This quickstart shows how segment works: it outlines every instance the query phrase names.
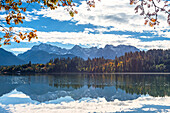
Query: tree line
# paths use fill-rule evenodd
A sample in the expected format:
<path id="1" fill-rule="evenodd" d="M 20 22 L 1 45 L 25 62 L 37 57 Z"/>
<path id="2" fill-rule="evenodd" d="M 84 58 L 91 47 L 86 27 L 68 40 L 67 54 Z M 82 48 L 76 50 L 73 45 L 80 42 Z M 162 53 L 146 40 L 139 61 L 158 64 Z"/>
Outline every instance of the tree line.
<path id="1" fill-rule="evenodd" d="M 170 72 L 170 48 L 169 50 L 165 50 L 159 49 L 158 50 L 154 49 L 153 50 L 143 51 L 137 52 L 137 51 L 133 53 L 131 52 L 127 53 L 126 52 L 124 56 L 119 57 L 115 57 L 114 61 L 110 59 L 105 59 L 103 58 L 105 57 L 89 59 L 85 60 L 79 57 L 69 58 L 61 58 L 51 59 L 48 63 L 44 64 L 31 64 L 31 61 L 27 64 L 15 66 L 1 66 L 0 68 L 0 72 L 3 73 L 52 73 L 72 72 L 81 72 L 100 73 L 105 73 L 124 72 Z"/>

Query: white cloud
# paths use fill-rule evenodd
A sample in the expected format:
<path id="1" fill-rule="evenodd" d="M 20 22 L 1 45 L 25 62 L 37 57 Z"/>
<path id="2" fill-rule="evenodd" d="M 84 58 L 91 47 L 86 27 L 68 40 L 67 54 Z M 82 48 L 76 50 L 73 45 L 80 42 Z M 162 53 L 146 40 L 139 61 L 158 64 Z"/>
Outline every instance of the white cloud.
<path id="1" fill-rule="evenodd" d="M 47 28 L 47 26 L 40 26 L 43 28 Z"/>
<path id="2" fill-rule="evenodd" d="M 140 36 L 140 38 L 153 38 L 153 36 Z"/>
<path id="3" fill-rule="evenodd" d="M 154 30 L 153 28 L 146 25 L 145 27 L 144 22 L 144 21 L 143 17 L 138 14 L 135 14 L 134 7 L 134 6 L 129 4 L 129 0 L 101 0 L 101 2 L 100 2 L 97 0 L 96 1 L 96 6 L 95 8 L 91 8 L 91 11 L 87 11 L 87 5 L 85 1 L 82 1 L 82 4 L 77 7 L 74 8 L 77 10 L 78 10 L 78 14 L 73 17 L 75 18 L 71 18 L 67 11 L 60 7 L 58 9 L 54 10 L 47 9 L 43 9 L 40 11 L 34 11 L 35 14 L 42 15 L 45 17 L 50 17 L 51 19 L 63 21 L 67 21 L 69 20 L 77 22 L 77 24 L 89 24 L 89 23 L 93 25 L 107 27 L 114 27 L 110 30 L 115 31 L 134 31 L 138 32 L 149 31 L 158 32 L 165 29 L 169 29 L 169 27 L 166 21 L 167 15 L 166 16 L 163 12 L 161 15 L 160 21 L 161 23 L 158 28 Z"/>
<path id="4" fill-rule="evenodd" d="M 150 41 L 146 42 L 139 40 L 141 39 L 132 38 L 128 38 L 132 35 L 124 35 L 106 34 L 89 34 L 88 30 L 84 31 L 86 32 L 37 32 L 39 39 L 32 40 L 32 42 L 37 41 L 46 43 L 47 42 L 57 42 L 65 44 L 73 44 L 77 45 L 82 44 L 80 45 L 94 46 L 103 47 L 108 44 L 116 46 L 119 45 L 131 45 L 141 49 L 170 49 L 170 40 L 162 40 Z"/>
<path id="5" fill-rule="evenodd" d="M 170 40 L 155 40 L 157 41 L 153 41 L 143 42 L 141 41 L 134 45 L 138 48 L 145 49 L 149 50 L 147 49 L 170 49 Z"/>
<path id="6" fill-rule="evenodd" d="M 66 10 L 65 11 L 63 7 L 59 7 L 55 10 L 51 10 L 50 8 L 45 9 L 41 9 L 41 11 L 36 11 L 34 10 L 33 12 L 38 15 L 43 15 L 43 17 L 49 17 L 55 20 L 66 21 L 71 20 L 71 17 L 67 11 Z"/>
<path id="7" fill-rule="evenodd" d="M 0 20 L 4 20 L 7 15 L 8 14 L 1 14 L 0 16 Z M 2 12 L 1 11 L 1 13 L 2 13 Z"/>
<path id="8" fill-rule="evenodd" d="M 170 38 L 170 33 L 167 29 L 167 31 L 162 31 L 158 32 L 158 35 L 163 37 Z"/>
<path id="9" fill-rule="evenodd" d="M 170 49 L 170 40 L 163 40 L 149 41 L 145 42 L 141 40 L 134 37 L 133 39 L 133 34 L 131 35 L 125 35 L 107 34 L 102 34 L 103 30 L 108 32 L 111 31 L 105 28 L 98 28 L 94 29 L 86 28 L 84 32 L 56 32 L 58 31 L 51 32 L 39 32 L 38 30 L 37 34 L 39 38 L 37 39 L 32 39 L 31 42 L 44 42 L 42 43 L 51 42 L 58 42 L 64 44 L 69 44 L 80 45 L 78 44 L 89 46 L 94 46 L 103 47 L 108 44 L 116 46 L 119 45 L 131 45 L 141 49 Z M 14 31 L 19 32 L 27 32 L 35 29 L 30 28 L 18 27 L 14 27 Z M 23 52 L 28 50 L 31 48 L 13 48 L 12 51 Z M 92 34 L 89 32 L 95 32 L 93 31 L 97 30 L 102 33 L 96 34 Z M 142 38 L 153 38 L 153 36 L 139 36 Z M 28 40 L 24 40 L 23 42 L 28 42 Z M 162 34 L 165 33 L 167 32 L 162 32 Z"/>
<path id="10" fill-rule="evenodd" d="M 32 15 L 34 14 L 29 14 L 29 12 L 25 12 L 27 13 L 22 15 L 25 16 L 25 21 L 27 21 L 38 20 L 38 16 Z"/>
<path id="11" fill-rule="evenodd" d="M 32 28 L 20 27 L 13 27 L 13 30 L 17 32 L 27 32 L 29 31 L 36 30 Z"/>
<path id="12" fill-rule="evenodd" d="M 31 49 L 32 48 L 12 48 L 9 50 L 13 51 L 18 52 L 24 52 Z"/>
<path id="13" fill-rule="evenodd" d="M 77 32 L 79 33 L 75 32 L 37 32 L 37 33 L 39 37 L 39 39 L 37 40 L 31 40 L 34 41 L 47 42 L 59 42 L 65 44 L 80 44 L 85 45 L 98 46 L 103 47 L 107 44 L 112 44 L 116 45 L 128 43 L 129 41 L 134 42 L 138 42 L 139 40 L 140 39 L 128 38 L 129 39 L 125 38 L 129 36 L 130 35 L 122 35 L 106 34 L 90 34 L 86 32 Z"/>

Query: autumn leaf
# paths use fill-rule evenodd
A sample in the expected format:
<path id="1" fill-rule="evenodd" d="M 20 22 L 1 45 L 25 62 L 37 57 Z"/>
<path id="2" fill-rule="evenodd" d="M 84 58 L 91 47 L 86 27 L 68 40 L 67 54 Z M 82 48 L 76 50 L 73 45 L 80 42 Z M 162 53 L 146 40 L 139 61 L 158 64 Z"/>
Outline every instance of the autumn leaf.
<path id="1" fill-rule="evenodd" d="M 12 31 L 13 29 L 13 27 L 9 27 L 9 31 Z"/>
<path id="2" fill-rule="evenodd" d="M 75 12 L 71 11 L 69 13 L 71 17 L 74 17 L 74 13 Z"/>
<path id="3" fill-rule="evenodd" d="M 75 10 L 74 13 L 77 14 L 78 14 L 78 11 Z"/>
<path id="4" fill-rule="evenodd" d="M 151 27 L 155 26 L 150 22 L 149 21 L 149 26 Z"/>
<path id="5" fill-rule="evenodd" d="M 135 2 L 133 0 L 130 0 L 130 5 L 131 5 Z"/>
<path id="6" fill-rule="evenodd" d="M 148 19 L 147 21 L 146 19 L 144 24 L 146 25 L 148 23 Z"/>
<path id="7" fill-rule="evenodd" d="M 157 20 L 152 18 L 151 21 L 153 22 L 157 22 L 155 21 Z"/>

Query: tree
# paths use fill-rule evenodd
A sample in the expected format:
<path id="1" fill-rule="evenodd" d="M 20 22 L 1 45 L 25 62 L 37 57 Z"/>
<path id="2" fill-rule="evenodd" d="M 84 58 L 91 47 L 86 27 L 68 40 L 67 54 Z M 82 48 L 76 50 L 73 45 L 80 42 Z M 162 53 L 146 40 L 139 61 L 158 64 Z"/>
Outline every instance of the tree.
<path id="1" fill-rule="evenodd" d="M 31 66 L 32 62 L 31 64 L 31 61 L 29 61 L 28 66 Z"/>
<path id="2" fill-rule="evenodd" d="M 134 8 L 135 12 L 135 13 L 139 13 L 140 11 L 140 15 L 143 16 L 144 16 L 145 22 L 144 24 L 153 27 L 157 25 L 159 25 L 160 22 L 158 20 L 159 15 L 165 13 L 167 16 L 167 22 L 170 26 L 170 7 L 169 7 L 170 5 L 168 4 L 168 0 L 130 0 L 130 4 L 133 5 L 133 4 L 136 5 L 135 10 Z"/>

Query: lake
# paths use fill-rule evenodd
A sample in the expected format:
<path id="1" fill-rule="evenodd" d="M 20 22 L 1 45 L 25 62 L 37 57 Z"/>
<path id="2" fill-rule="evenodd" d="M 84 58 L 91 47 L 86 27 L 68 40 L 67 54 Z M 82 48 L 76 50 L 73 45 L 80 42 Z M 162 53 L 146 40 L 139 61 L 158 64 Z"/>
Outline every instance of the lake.
<path id="1" fill-rule="evenodd" d="M 115 106 L 122 106 L 126 105 L 126 110 L 125 110 L 123 106 L 121 110 L 112 109 L 108 112 L 126 112 L 124 111 L 131 112 L 137 111 L 146 112 L 157 112 L 162 110 L 165 112 L 170 111 L 170 74 L 46 74 L 40 75 L 0 75 L 0 112 L 21 112 L 22 108 L 27 108 L 32 109 L 36 106 L 40 107 L 43 113 L 46 105 L 47 106 L 51 105 L 56 106 L 61 106 L 55 110 L 59 110 L 63 108 L 63 103 L 67 104 L 64 107 L 66 108 L 71 106 L 73 106 L 72 110 L 79 109 L 83 110 L 83 105 L 90 104 L 94 105 L 102 103 L 103 108 L 97 109 L 95 111 L 94 107 L 92 111 L 91 107 L 88 112 L 104 112 L 101 110 L 107 110 L 107 106 L 111 104 L 115 104 Z M 131 103 L 138 104 L 142 106 L 135 106 L 132 108 L 127 108 Z M 80 108 L 74 108 L 74 104 L 77 105 L 80 103 Z M 152 102 L 151 104 L 147 104 L 147 102 Z M 35 105 L 35 106 L 30 108 L 28 107 Z M 140 104 L 143 102 L 145 104 Z M 70 106 L 68 104 L 72 103 Z"/>

